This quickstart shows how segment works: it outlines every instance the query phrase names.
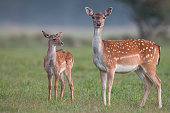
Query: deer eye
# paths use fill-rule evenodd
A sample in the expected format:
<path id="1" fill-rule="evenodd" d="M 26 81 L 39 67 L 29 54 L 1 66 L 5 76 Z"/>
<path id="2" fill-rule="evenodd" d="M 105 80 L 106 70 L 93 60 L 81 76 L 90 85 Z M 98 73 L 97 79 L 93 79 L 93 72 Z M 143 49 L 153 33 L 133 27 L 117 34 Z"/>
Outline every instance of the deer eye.
<path id="1" fill-rule="evenodd" d="M 55 41 L 57 39 L 54 38 L 53 40 Z"/>
<path id="2" fill-rule="evenodd" d="M 106 17 L 103 17 L 103 19 L 106 19 Z"/>
<path id="3" fill-rule="evenodd" d="M 93 19 L 95 19 L 93 15 L 92 18 Z"/>

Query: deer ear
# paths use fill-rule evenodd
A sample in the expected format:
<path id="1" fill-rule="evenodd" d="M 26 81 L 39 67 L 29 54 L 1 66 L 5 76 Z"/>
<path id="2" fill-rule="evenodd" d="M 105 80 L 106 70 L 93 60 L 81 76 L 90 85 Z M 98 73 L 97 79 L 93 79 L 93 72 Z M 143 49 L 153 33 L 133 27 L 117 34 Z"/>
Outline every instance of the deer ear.
<path id="1" fill-rule="evenodd" d="M 110 7 L 106 10 L 105 11 L 105 16 L 109 16 L 110 15 L 112 11 L 112 7 Z"/>
<path id="2" fill-rule="evenodd" d="M 93 10 L 88 7 L 85 7 L 86 12 L 88 16 L 92 16 L 93 14 Z"/>
<path id="3" fill-rule="evenodd" d="M 56 34 L 57 36 L 61 37 L 62 33 L 63 32 L 60 32 Z"/>
<path id="4" fill-rule="evenodd" d="M 44 36 L 44 37 L 49 38 L 50 35 L 47 33 L 43 31 L 42 32 Z"/>

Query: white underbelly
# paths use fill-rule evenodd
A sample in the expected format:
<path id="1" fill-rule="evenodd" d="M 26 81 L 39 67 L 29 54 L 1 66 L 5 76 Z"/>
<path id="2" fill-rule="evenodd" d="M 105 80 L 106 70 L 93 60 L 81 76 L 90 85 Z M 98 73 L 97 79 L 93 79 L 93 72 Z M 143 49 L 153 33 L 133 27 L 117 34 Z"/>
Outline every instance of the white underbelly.
<path id="1" fill-rule="evenodd" d="M 135 71 L 138 67 L 138 65 L 122 65 L 118 64 L 117 63 L 115 72 L 120 73 L 125 73 Z"/>
<path id="2" fill-rule="evenodd" d="M 47 71 L 50 75 L 54 74 L 53 68 L 54 69 L 52 66 L 49 66 Z M 60 69 L 59 73 L 61 73 L 67 68 L 64 67 Z"/>

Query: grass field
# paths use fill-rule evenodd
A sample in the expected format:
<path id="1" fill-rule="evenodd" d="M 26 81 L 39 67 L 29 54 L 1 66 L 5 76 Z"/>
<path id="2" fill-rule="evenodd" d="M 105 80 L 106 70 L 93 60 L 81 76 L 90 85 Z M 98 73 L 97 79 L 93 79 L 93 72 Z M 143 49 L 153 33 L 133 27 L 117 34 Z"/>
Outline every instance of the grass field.
<path id="1" fill-rule="evenodd" d="M 74 66 L 72 70 L 72 77 L 74 85 L 74 101 L 71 102 L 70 97 L 70 92 L 67 81 L 63 99 L 59 99 L 60 85 L 59 83 L 58 97 L 57 101 L 54 101 L 54 91 L 52 88 L 52 98 L 51 102 L 47 101 L 48 93 L 48 84 L 47 77 L 46 73 L 43 68 L 43 59 L 46 54 L 47 50 L 47 40 L 39 38 L 29 41 L 29 39 L 25 40 L 21 38 L 17 39 L 7 38 L 0 38 L 0 112 L 19 112 L 23 113 L 25 112 L 29 113 L 36 112 L 59 112 L 80 113 L 88 112 L 92 113 L 99 112 L 103 113 L 107 112 L 116 113 L 123 113 L 127 112 L 132 113 L 152 113 L 163 112 L 167 113 L 170 112 L 170 49 L 170 45 L 166 44 L 162 44 L 161 61 L 157 69 L 157 73 L 162 82 L 162 96 L 163 108 L 158 110 L 157 95 L 157 91 L 155 85 L 152 88 L 149 96 L 144 107 L 142 108 L 138 106 L 142 98 L 145 88 L 142 82 L 134 72 L 126 74 L 116 74 L 113 85 L 111 99 L 111 106 L 103 106 L 102 101 L 101 81 L 100 79 L 99 72 L 92 62 L 92 49 L 90 44 L 85 46 L 67 47 L 66 43 L 64 48 L 71 52 L 74 56 L 75 60 Z"/>

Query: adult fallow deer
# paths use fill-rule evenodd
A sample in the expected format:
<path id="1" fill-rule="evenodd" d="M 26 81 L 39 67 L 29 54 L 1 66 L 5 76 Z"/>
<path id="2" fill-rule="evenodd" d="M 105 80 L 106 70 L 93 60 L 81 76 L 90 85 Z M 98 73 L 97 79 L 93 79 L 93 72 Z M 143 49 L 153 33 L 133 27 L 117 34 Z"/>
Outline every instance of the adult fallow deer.
<path id="1" fill-rule="evenodd" d="M 108 83 L 107 90 L 108 100 L 107 102 L 109 106 L 110 104 L 110 98 L 113 81 L 115 72 L 121 73 L 125 73 L 129 72 L 136 71 L 136 72 L 141 80 L 142 80 L 146 87 L 145 92 L 143 96 L 143 98 L 140 104 L 140 106 L 144 106 L 145 102 L 147 98 L 153 83 L 154 82 L 155 83 L 157 87 L 158 101 L 158 107 L 160 108 L 162 107 L 161 94 L 161 81 L 156 74 L 156 67 L 159 62 L 160 58 L 160 46 L 150 41 L 145 40 L 141 39 L 133 40 L 102 40 L 102 31 L 104 24 L 105 19 L 110 15 L 112 11 L 111 7 L 106 10 L 105 13 L 100 12 L 96 12 L 94 13 L 92 9 L 91 9 L 87 7 L 85 9 L 88 16 L 92 17 L 94 28 L 94 34 L 92 42 L 93 54 L 93 61 L 97 68 L 99 69 L 101 78 L 102 85 L 103 101 L 104 105 L 106 105 L 106 92 L 107 72 L 108 74 Z"/>

